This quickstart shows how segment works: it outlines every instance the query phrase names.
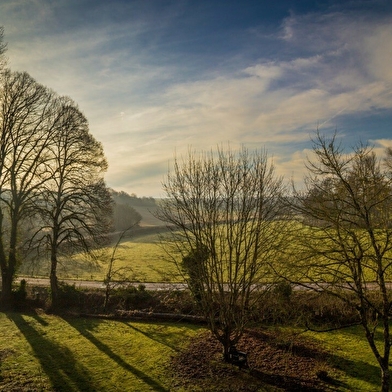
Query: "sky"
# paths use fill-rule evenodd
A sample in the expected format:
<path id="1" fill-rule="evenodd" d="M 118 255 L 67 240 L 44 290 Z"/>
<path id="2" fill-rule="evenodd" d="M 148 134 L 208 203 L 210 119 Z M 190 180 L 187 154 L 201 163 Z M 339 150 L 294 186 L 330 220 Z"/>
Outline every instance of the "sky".
<path id="1" fill-rule="evenodd" d="M 277 173 L 297 182 L 303 178 L 305 161 L 311 150 L 311 138 L 316 129 L 328 136 L 336 131 L 345 145 L 351 147 L 361 141 L 370 143 L 379 151 L 392 143 L 392 0 L 313 0 L 110 0 L 0 0 L 0 26 L 4 26 L 9 68 L 14 71 L 27 71 L 36 81 L 49 87 L 59 94 L 71 97 L 88 119 L 91 133 L 102 143 L 110 167 L 105 177 L 109 187 L 142 197 L 163 197 L 162 184 L 174 158 L 185 156 L 189 150 L 204 151 L 227 145 L 234 150 L 244 146 L 250 149 L 266 149 L 275 164 Z"/>

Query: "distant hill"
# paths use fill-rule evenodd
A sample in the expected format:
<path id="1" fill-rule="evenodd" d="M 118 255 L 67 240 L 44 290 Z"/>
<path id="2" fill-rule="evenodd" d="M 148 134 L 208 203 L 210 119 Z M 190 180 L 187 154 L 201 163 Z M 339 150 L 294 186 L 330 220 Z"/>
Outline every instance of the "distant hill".
<path id="1" fill-rule="evenodd" d="M 155 217 L 153 214 L 156 210 L 157 206 L 155 203 L 152 207 L 152 205 L 148 206 L 138 205 L 131 205 L 142 217 L 140 224 L 141 227 L 154 226 L 161 226 L 165 225 L 165 223 Z"/>
<path id="2" fill-rule="evenodd" d="M 133 194 L 129 195 L 129 194 L 123 191 L 119 191 L 111 190 L 113 198 L 116 204 L 125 205 L 133 208 L 141 217 L 140 227 L 147 227 L 164 226 L 164 222 L 154 217 L 154 213 L 157 208 L 157 200 L 151 197 L 142 197 L 140 198 Z"/>

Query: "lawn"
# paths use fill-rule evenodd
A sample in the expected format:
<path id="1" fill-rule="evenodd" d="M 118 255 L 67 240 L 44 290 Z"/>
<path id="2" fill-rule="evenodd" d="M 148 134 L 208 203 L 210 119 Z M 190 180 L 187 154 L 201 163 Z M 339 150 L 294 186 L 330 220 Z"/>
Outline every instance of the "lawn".
<path id="1" fill-rule="evenodd" d="M 10 313 L 0 313 L 0 391 L 7 391 L 179 391 L 187 391 L 177 384 L 169 367 L 170 358 L 184 349 L 192 337 L 203 331 L 201 327 L 188 324 L 155 322 L 154 323 L 78 318 L 64 318 L 39 312 L 30 314 Z M 333 390 L 338 391 L 379 391 L 379 370 L 365 341 L 360 326 L 348 329 L 325 333 L 307 332 L 301 335 L 318 341 L 329 352 L 328 359 L 338 370 L 334 376 L 337 381 Z M 220 381 L 215 376 L 206 374 L 212 383 Z M 244 377 L 246 373 L 238 371 L 237 376 Z M 220 390 L 211 383 L 211 390 Z M 258 391 L 274 390 L 269 387 Z M 285 328 L 286 333 L 292 333 L 292 330 Z"/>
<path id="2" fill-rule="evenodd" d="M 171 389 L 171 376 L 167 369 L 169 358 L 176 353 L 199 328 L 189 325 L 162 323 L 125 322 L 77 318 L 63 318 L 41 314 L 0 313 L 0 351 L 1 367 L 0 390 L 29 391 L 39 390 L 46 391 L 166 391 Z"/>
<path id="3" fill-rule="evenodd" d="M 308 335 L 321 342 L 332 355 L 331 359 L 335 365 L 341 372 L 341 379 L 342 383 L 348 385 L 350 391 L 380 391 L 380 371 L 376 360 L 371 352 L 371 350 L 366 341 L 363 330 L 360 326 L 357 326 L 339 330 L 321 333 L 307 332 Z M 376 330 L 377 336 L 379 342 L 383 341 L 381 329 Z"/>

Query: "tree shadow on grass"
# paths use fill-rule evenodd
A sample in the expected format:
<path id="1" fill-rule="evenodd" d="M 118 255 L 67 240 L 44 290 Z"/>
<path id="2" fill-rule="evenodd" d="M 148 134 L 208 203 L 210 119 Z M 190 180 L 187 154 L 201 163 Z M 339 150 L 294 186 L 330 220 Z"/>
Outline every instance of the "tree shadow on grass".
<path id="1" fill-rule="evenodd" d="M 330 363 L 335 368 L 345 373 L 351 378 L 360 380 L 368 383 L 374 385 L 376 390 L 381 384 L 381 370 L 377 365 L 373 365 L 360 359 L 351 359 L 341 356 L 335 352 L 325 352 L 312 349 L 308 349 L 298 346 L 294 348 L 294 353 L 298 355 L 317 358 L 316 357 L 322 358 Z M 363 337 L 357 333 L 352 336 Z M 297 352 L 295 352 L 297 348 Z"/>
<path id="2" fill-rule="evenodd" d="M 42 318 L 40 314 L 35 310 L 33 311 L 32 311 L 31 315 L 37 322 L 43 326 L 48 326 L 49 324 L 46 320 Z M 30 316 L 30 313 L 29 314 Z"/>
<path id="3" fill-rule="evenodd" d="M 159 332 L 155 331 L 149 331 L 147 332 L 135 326 L 135 323 L 131 324 L 127 322 L 124 322 L 125 325 L 130 328 L 136 332 L 141 334 L 145 336 L 149 339 L 153 340 L 158 343 L 164 345 L 172 350 L 177 352 L 179 351 L 178 347 L 174 346 L 171 342 L 171 336 L 174 334 L 170 333 L 166 333 L 165 331 L 159 330 Z M 157 329 L 159 329 L 159 325 L 157 323 Z M 162 328 L 164 328 L 165 327 L 163 323 Z"/>
<path id="4" fill-rule="evenodd" d="M 376 390 L 381 384 L 381 371 L 379 367 L 375 366 L 363 361 L 359 360 L 352 360 L 344 358 L 334 354 L 328 354 L 327 358 L 329 362 L 333 364 L 334 367 L 347 374 L 349 377 L 373 384 Z"/>
<path id="5" fill-rule="evenodd" d="M 360 380 L 374 385 L 375 389 L 380 385 L 380 369 L 376 366 L 363 361 L 344 358 L 334 353 L 321 351 L 313 347 L 309 348 L 300 344 L 295 344 L 290 347 L 290 352 L 296 356 L 300 357 L 320 359 L 325 361 L 332 365 L 336 369 L 347 374 L 351 378 Z M 344 384 L 340 384 L 337 380 L 327 377 L 326 382 L 332 385 L 335 384 L 339 386 L 344 386 Z"/>
<path id="6" fill-rule="evenodd" d="M 63 319 L 65 321 L 93 344 L 101 351 L 105 354 L 125 370 L 130 372 L 149 386 L 152 390 L 164 392 L 168 390 L 145 373 L 138 369 L 128 363 L 118 355 L 112 351 L 112 349 L 95 337 L 90 331 L 94 329 L 92 325 L 87 326 L 86 324 L 82 324 L 72 319 Z"/>
<path id="7" fill-rule="evenodd" d="M 7 317 L 12 320 L 31 346 L 43 369 L 49 378 L 52 386 L 55 391 L 94 391 L 98 390 L 91 385 L 91 374 L 81 364 L 77 362 L 73 354 L 69 349 L 54 342 L 47 338 L 40 332 L 35 329 L 21 314 L 15 313 L 8 313 Z M 41 317 L 41 322 L 45 322 Z"/>
<path id="8" fill-rule="evenodd" d="M 347 374 L 351 378 L 360 380 L 374 385 L 375 389 L 380 385 L 380 369 L 376 366 L 360 360 L 348 359 L 331 352 L 327 352 L 318 347 L 317 348 L 312 346 L 308 347 L 302 344 L 289 344 L 285 343 L 284 347 L 294 355 L 299 357 L 319 359 L 325 361 L 337 369 Z M 331 384 L 336 383 L 341 386 L 337 380 L 332 380 L 329 376 L 326 381 Z M 280 347 L 282 347 L 281 343 Z"/>

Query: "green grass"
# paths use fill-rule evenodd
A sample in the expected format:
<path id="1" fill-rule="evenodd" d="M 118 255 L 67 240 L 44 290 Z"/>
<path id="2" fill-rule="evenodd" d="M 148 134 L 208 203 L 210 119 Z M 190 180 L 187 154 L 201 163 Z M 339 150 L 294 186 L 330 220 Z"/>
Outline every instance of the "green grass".
<path id="1" fill-rule="evenodd" d="M 167 365 L 171 356 L 183 348 L 192 336 L 196 335 L 203 328 L 187 324 L 169 323 L 154 323 L 75 318 L 64 318 L 43 314 L 0 313 L 0 390 L 38 391 L 164 391 L 175 390 L 172 375 Z M 360 326 L 346 329 L 325 333 L 306 332 L 305 336 L 309 336 L 319 341 L 331 353 L 330 361 L 340 369 L 338 373 L 339 391 L 379 391 L 380 373 L 377 365 L 364 338 Z"/>
<path id="2" fill-rule="evenodd" d="M 144 227 L 139 231 L 125 238 L 118 247 L 115 256 L 115 269 L 127 270 L 126 275 L 135 282 L 178 282 L 183 280 L 178 271 L 176 266 L 160 246 L 159 235 L 164 229 L 158 226 Z M 118 237 L 114 235 L 111 246 L 101 251 L 98 259 L 94 261 L 87 259 L 80 254 L 69 257 L 60 258 L 58 269 L 58 278 L 63 279 L 75 279 L 103 281 L 106 273 L 108 264 Z M 303 264 L 296 256 L 297 246 L 294 239 L 292 244 L 287 247 L 286 252 L 279 260 L 279 264 L 274 267 L 283 274 L 287 274 L 294 280 L 307 282 L 312 279 L 320 281 L 324 280 L 328 281 L 336 275 L 335 264 L 331 267 L 326 266 L 322 260 L 309 270 L 307 263 Z M 21 275 L 48 276 L 50 268 L 48 258 L 31 261 L 24 261 L 17 272 Z M 349 270 L 340 267 L 340 275 L 345 282 L 351 280 Z M 313 233 L 317 236 L 314 228 L 297 225 L 295 231 L 304 230 L 306 234 Z M 376 281 L 375 275 L 368 268 L 364 268 L 364 273 L 369 281 Z M 391 279 L 392 271 L 387 270 L 387 278 Z M 281 258 L 285 263 L 280 263 Z M 325 245 L 324 238 L 322 242 Z"/>
<path id="3" fill-rule="evenodd" d="M 138 281 L 159 282 L 173 282 L 182 280 L 178 273 L 176 265 L 170 260 L 158 242 L 158 235 L 148 235 L 127 240 L 122 242 L 116 253 L 115 267 L 124 267 L 128 266 L 131 268 L 134 280 Z"/>
<path id="4" fill-rule="evenodd" d="M 170 261 L 168 257 L 159 244 L 158 234 L 153 234 L 141 235 L 124 239 L 117 248 L 115 255 L 114 269 L 121 269 L 130 278 L 134 281 L 145 282 L 177 282 L 182 280 L 174 263 Z M 94 261 L 88 260 L 81 254 L 66 258 L 61 258 L 58 268 L 58 277 L 61 279 L 75 279 L 103 281 L 107 271 L 109 261 L 112 255 L 117 238 L 113 240 L 112 246 L 100 252 L 98 260 Z M 43 259 L 26 262 L 20 267 L 19 275 L 48 276 L 50 269 L 49 264 L 49 260 Z"/>
<path id="5" fill-rule="evenodd" d="M 321 342 L 332 354 L 331 359 L 337 368 L 341 369 L 341 382 L 349 386 L 348 390 L 353 391 L 380 391 L 380 372 L 378 364 L 364 336 L 363 329 L 359 326 L 344 329 L 322 333 L 308 332 L 306 334 Z M 382 341 L 381 331 L 379 329 L 377 338 L 378 342 Z"/>
<path id="6" fill-rule="evenodd" d="M 171 356 L 175 354 L 199 328 L 188 325 L 164 323 L 125 322 L 91 319 L 65 319 L 44 314 L 35 314 L 29 315 L 16 313 L 0 314 L 0 390 L 7 390 L 13 384 L 14 390 L 27 391 L 37 390 L 76 391 L 167 391 L 171 389 L 172 377 L 166 366 Z"/>

